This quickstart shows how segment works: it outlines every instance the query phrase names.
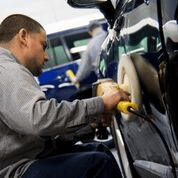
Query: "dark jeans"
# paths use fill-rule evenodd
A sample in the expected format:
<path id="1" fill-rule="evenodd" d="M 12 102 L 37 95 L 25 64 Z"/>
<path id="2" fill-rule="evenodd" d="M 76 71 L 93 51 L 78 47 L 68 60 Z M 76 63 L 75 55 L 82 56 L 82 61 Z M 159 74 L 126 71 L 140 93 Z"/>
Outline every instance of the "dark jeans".
<path id="1" fill-rule="evenodd" d="M 93 144 L 87 144 L 68 146 L 63 146 L 57 155 L 52 156 L 40 159 L 31 165 L 26 172 L 23 177 L 24 178 L 80 178 L 120 178 L 122 177 L 120 171 L 116 162 L 115 159 L 110 151 L 104 145 L 95 143 L 91 143 Z"/>

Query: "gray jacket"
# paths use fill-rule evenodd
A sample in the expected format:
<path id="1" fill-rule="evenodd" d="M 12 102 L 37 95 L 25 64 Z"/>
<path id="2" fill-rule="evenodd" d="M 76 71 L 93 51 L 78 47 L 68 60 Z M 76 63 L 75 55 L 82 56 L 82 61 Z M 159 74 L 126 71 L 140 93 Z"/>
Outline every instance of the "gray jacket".
<path id="1" fill-rule="evenodd" d="M 44 141 L 43 137 L 48 136 L 54 137 L 57 135 L 64 135 L 72 132 L 83 125 L 87 124 L 91 121 L 89 118 L 94 115 L 100 115 L 104 109 L 103 102 L 101 97 L 96 97 L 91 99 L 77 100 L 71 103 L 66 101 L 59 103 L 54 99 L 46 100 L 45 94 L 41 90 L 30 71 L 22 65 L 18 63 L 15 57 L 7 50 L 3 48 L 0 48 L 0 178 L 18 178 L 22 176 L 23 172 L 27 169 L 29 165 L 35 161 L 37 156 L 44 150 Z"/>
<path id="2" fill-rule="evenodd" d="M 104 31 L 99 32 L 94 36 L 92 38 L 89 42 L 87 46 L 87 48 L 85 52 L 83 53 L 81 63 L 78 70 L 76 75 L 76 79 L 77 81 L 81 81 L 90 74 L 91 71 L 95 71 L 96 72 L 97 67 L 98 69 L 98 64 L 97 57 L 99 54 L 101 50 L 101 46 L 107 35 L 107 32 L 103 30 Z"/>

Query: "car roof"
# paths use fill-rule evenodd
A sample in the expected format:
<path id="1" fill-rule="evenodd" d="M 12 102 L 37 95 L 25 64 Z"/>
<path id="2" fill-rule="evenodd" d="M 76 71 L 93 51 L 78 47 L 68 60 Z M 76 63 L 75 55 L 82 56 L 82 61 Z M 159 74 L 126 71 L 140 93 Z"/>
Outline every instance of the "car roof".
<path id="1" fill-rule="evenodd" d="M 73 19 L 72 18 L 69 20 L 62 21 L 51 24 L 48 24 L 44 26 L 44 28 L 46 31 L 47 35 L 54 34 L 54 33 L 67 31 L 73 29 L 77 29 L 77 28 L 79 29 L 83 27 L 86 27 L 92 19 L 93 20 L 103 20 L 104 18 L 103 14 L 101 13 L 97 13 L 95 14 L 85 15 L 85 16 Z"/>

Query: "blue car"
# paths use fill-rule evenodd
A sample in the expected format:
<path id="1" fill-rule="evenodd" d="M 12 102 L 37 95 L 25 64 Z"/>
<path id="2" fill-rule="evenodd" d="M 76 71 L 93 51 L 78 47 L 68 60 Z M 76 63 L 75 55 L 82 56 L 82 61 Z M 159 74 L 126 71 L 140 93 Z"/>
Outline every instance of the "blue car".
<path id="1" fill-rule="evenodd" d="M 87 31 L 87 24 L 84 25 L 59 31 L 55 32 L 51 32 L 47 35 L 48 39 L 48 49 L 49 60 L 46 65 L 46 68 L 38 78 L 36 78 L 43 91 L 44 91 L 48 99 L 52 98 L 56 98 L 59 102 L 63 100 L 73 101 L 75 99 L 80 99 L 87 98 L 92 96 L 92 83 L 97 80 L 97 76 L 95 72 L 91 72 L 82 82 L 81 80 L 80 88 L 76 88 L 71 82 L 69 78 L 66 74 L 67 70 L 71 69 L 75 75 L 80 64 L 81 58 L 81 54 L 85 51 L 87 44 L 91 37 Z M 105 19 L 97 19 L 103 25 L 103 29 L 107 25 Z"/>

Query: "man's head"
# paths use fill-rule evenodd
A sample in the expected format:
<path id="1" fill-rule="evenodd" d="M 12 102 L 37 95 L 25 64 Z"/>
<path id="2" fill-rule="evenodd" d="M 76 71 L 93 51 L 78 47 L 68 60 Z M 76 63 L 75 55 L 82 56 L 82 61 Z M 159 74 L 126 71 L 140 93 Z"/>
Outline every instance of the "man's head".
<path id="1" fill-rule="evenodd" d="M 46 50 L 47 43 L 47 39 L 46 34 L 44 29 L 38 22 L 31 18 L 27 16 L 20 14 L 13 14 L 15 15 L 11 15 L 4 19 L 0 25 L 0 47 L 2 47 L 6 48 L 12 52 L 16 57 L 19 62 L 29 69 L 32 73 L 32 74 L 36 76 L 40 74 L 44 65 L 44 63 L 48 60 L 48 56 Z"/>

